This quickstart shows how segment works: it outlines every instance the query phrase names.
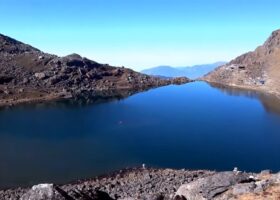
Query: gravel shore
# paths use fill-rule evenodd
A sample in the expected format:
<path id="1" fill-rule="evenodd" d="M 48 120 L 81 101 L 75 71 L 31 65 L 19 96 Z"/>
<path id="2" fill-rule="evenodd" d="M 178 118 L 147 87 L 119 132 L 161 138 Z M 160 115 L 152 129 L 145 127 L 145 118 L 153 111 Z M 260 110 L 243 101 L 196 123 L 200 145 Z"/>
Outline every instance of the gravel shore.
<path id="1" fill-rule="evenodd" d="M 182 170 L 164 169 L 154 169 L 132 168 L 130 169 L 126 169 L 104 176 L 102 176 L 87 180 L 81 180 L 76 182 L 63 185 L 52 185 L 55 189 L 54 199 L 87 199 L 83 197 L 88 194 L 89 196 L 97 191 L 101 191 L 110 194 L 110 198 L 117 199 L 133 198 L 138 199 L 154 199 L 163 196 L 172 196 L 182 184 L 191 182 L 199 178 L 208 176 L 214 173 L 214 172 L 204 170 L 192 171 L 181 169 Z M 31 189 L 29 188 L 18 188 L 16 189 L 11 189 L 0 191 L 0 200 L 5 199 L 14 200 L 19 199 Z"/>
<path id="2" fill-rule="evenodd" d="M 269 170 L 265 170 L 259 173 L 247 173 L 236 170 L 225 172 L 219 172 L 204 170 L 200 170 L 192 171 L 183 169 L 179 170 L 170 169 L 134 168 L 122 170 L 105 176 L 102 176 L 87 180 L 82 180 L 64 185 L 46 184 L 42 184 L 36 185 L 31 188 L 21 188 L 4 190 L 0 191 L 0 199 L 11 200 L 103 200 L 187 200 L 204 200 L 213 199 L 217 200 L 232 199 L 252 200 L 261 199 L 268 199 L 275 200 L 280 199 L 280 173 L 276 174 L 272 174 Z"/>

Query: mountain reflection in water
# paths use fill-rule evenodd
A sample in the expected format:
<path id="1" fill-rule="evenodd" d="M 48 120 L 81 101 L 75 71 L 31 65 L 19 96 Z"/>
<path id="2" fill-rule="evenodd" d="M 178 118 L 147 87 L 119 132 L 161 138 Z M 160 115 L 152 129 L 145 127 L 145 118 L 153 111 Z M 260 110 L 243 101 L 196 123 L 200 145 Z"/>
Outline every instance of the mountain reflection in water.
<path id="1" fill-rule="evenodd" d="M 249 98 L 258 99 L 262 104 L 266 111 L 272 113 L 279 115 L 280 115 L 280 99 L 276 96 L 271 94 L 260 92 L 253 90 L 248 90 L 240 88 L 226 86 L 219 84 L 209 83 L 209 84 L 211 87 L 219 89 L 222 92 L 228 95 L 233 96 L 245 96 Z"/>

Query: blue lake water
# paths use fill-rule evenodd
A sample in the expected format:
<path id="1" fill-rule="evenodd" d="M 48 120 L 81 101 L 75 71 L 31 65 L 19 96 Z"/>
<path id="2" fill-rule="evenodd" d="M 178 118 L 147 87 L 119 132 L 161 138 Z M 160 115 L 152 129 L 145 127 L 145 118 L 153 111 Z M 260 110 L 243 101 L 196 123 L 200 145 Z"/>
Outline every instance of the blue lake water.
<path id="1" fill-rule="evenodd" d="M 278 100 L 272 97 L 247 91 L 241 91 L 223 88 L 216 88 L 202 82 L 196 82 L 178 86 L 167 86 L 136 94 L 125 99 L 108 101 L 101 103 L 82 105 L 66 103 L 28 105 L 0 110 L 0 187 L 23 186 L 44 182 L 51 182 L 62 183 L 82 178 L 88 178 L 126 167 L 140 166 L 145 162 L 147 166 L 194 169 L 231 170 L 235 167 L 248 171 L 259 171 L 263 169 L 280 170 L 280 104 Z"/>

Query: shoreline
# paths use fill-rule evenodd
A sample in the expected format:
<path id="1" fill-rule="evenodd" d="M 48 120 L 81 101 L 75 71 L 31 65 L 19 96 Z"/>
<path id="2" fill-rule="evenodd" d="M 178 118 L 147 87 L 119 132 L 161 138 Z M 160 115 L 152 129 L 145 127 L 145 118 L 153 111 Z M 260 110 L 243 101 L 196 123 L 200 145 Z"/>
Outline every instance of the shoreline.
<path id="1" fill-rule="evenodd" d="M 48 95 L 41 97 L 31 98 L 33 97 L 28 98 L 24 98 L 15 100 L 11 99 L 4 100 L 0 100 L 0 109 L 3 108 L 7 107 L 11 107 L 24 104 L 33 104 L 47 102 L 56 101 L 58 100 L 69 99 L 72 97 L 61 97 L 60 94 L 50 94 L 52 95 Z"/>
<path id="2" fill-rule="evenodd" d="M 273 174 L 269 170 L 265 170 L 259 173 L 248 173 L 239 171 L 235 168 L 234 171 L 220 172 L 205 170 L 196 170 L 157 168 L 127 168 L 124 169 L 88 179 L 79 180 L 64 184 L 57 184 L 49 183 L 39 184 L 32 187 L 7 189 L 5 190 L 0 190 L 0 199 L 11 199 L 9 200 L 19 199 L 23 200 L 30 199 L 42 200 L 53 199 L 60 200 L 64 199 L 79 200 L 85 199 L 132 200 L 144 199 L 151 200 L 181 200 L 190 199 L 200 195 L 204 195 L 205 199 L 243 199 L 246 197 L 252 197 L 246 199 L 275 199 L 280 198 L 280 172 Z M 269 193 L 273 188 L 274 192 Z"/>
<path id="3" fill-rule="evenodd" d="M 33 97 L 25 98 L 14 100 L 15 99 L 0 100 L 0 109 L 3 108 L 12 107 L 20 105 L 30 105 L 40 103 L 48 103 L 61 101 L 68 100 L 72 100 L 74 101 L 75 99 L 84 98 L 81 93 L 79 98 L 79 96 L 75 97 L 73 94 L 69 93 L 70 92 L 66 93 L 60 92 L 62 93 L 51 93 L 51 94 L 40 97 Z M 124 98 L 127 96 L 135 94 L 141 92 L 148 91 L 148 90 L 156 88 L 157 87 L 151 87 L 153 88 L 149 88 L 141 90 L 114 90 L 116 91 L 112 90 L 99 91 L 93 92 L 87 91 L 88 98 L 94 100 L 95 98 L 97 99 L 101 97 L 106 98 L 113 98 L 116 96 L 121 96 L 119 97 Z M 107 95 L 99 95 L 99 93 L 111 93 Z M 163 85 L 159 87 L 162 87 L 167 85 Z M 92 95 L 89 94 L 92 93 Z"/>
<path id="4" fill-rule="evenodd" d="M 133 193 L 133 188 L 132 186 L 142 185 L 143 187 L 147 186 L 146 190 L 153 190 L 155 194 L 159 188 L 151 185 L 149 186 L 149 178 L 155 178 L 153 184 L 161 183 L 160 184 L 166 183 L 165 187 L 169 189 L 169 193 L 175 192 L 172 190 L 174 183 L 178 188 L 182 181 L 183 182 L 189 179 L 189 181 L 207 175 L 211 175 L 215 172 L 206 170 L 190 170 L 180 169 L 158 168 L 152 168 L 134 167 L 132 168 L 126 168 L 119 170 L 114 171 L 104 174 L 97 176 L 84 179 L 80 179 L 68 182 L 63 184 L 49 183 L 42 183 L 37 185 L 47 184 L 54 188 L 52 189 L 58 188 L 64 191 L 71 196 L 75 196 L 75 190 L 87 190 L 90 188 L 94 190 L 103 191 L 113 196 L 114 196 L 122 190 L 117 189 L 116 190 L 117 186 L 123 188 L 128 187 L 127 191 L 123 190 L 124 193 L 119 195 L 123 196 L 123 197 L 129 193 Z M 2 199 L 6 194 L 11 200 L 18 199 L 31 190 L 35 186 L 27 186 L 25 187 L 16 187 L 10 188 L 0 189 L 0 199 Z M 178 177 L 181 176 L 181 179 L 173 180 L 169 183 L 165 179 Z M 116 187 L 112 187 L 112 184 L 116 184 Z M 54 199 L 60 199 L 58 196 Z"/>
<path id="5" fill-rule="evenodd" d="M 178 79 L 172 79 L 157 85 L 147 86 L 143 87 L 131 88 L 130 87 L 126 88 L 121 88 L 101 90 L 87 90 L 77 94 L 69 92 L 61 91 L 63 92 L 51 92 L 46 94 L 45 92 L 40 93 L 42 91 L 36 91 L 39 93 L 35 97 L 30 96 L 22 98 L 18 97 L 8 98 L 4 99 L 0 99 L 0 109 L 7 107 L 11 107 L 24 104 L 49 103 L 50 102 L 68 100 L 74 100 L 80 98 L 86 100 L 92 100 L 100 98 L 124 98 L 138 93 L 147 91 L 153 89 L 170 85 L 181 85 L 189 83 L 194 82 L 193 80 L 186 81 Z M 180 82 L 175 82 L 178 81 Z"/>
<path id="6" fill-rule="evenodd" d="M 27 104 L 46 103 L 54 102 L 56 101 L 71 100 L 75 100 L 75 96 L 69 92 L 56 92 L 47 94 L 45 94 L 40 97 L 29 97 L 17 99 L 4 99 L 0 100 L 0 109 L 13 107 L 15 106 Z M 162 87 L 170 85 L 177 85 L 179 84 L 169 83 L 171 84 L 167 84 L 156 86 L 146 88 L 136 89 L 123 89 L 117 90 L 91 91 L 87 91 L 87 97 L 92 99 L 97 98 L 101 96 L 104 98 L 114 98 L 114 96 L 124 96 L 120 98 L 123 98 L 141 92 L 143 92 L 160 87 Z M 217 88 L 221 88 L 238 89 L 245 92 L 250 91 L 265 95 L 271 95 L 275 97 L 280 100 L 280 93 L 273 91 L 269 91 L 256 87 L 248 86 L 244 86 L 232 84 L 228 84 L 215 82 L 206 80 L 202 80 L 198 79 L 182 84 L 192 83 L 191 82 L 201 81 L 207 83 L 211 86 L 213 86 Z M 98 95 L 100 93 L 110 93 L 107 95 Z M 94 95 L 90 96 L 90 94 L 91 93 Z M 97 96 L 96 94 L 93 93 L 97 92 Z"/>
<path id="7" fill-rule="evenodd" d="M 226 88 L 239 89 L 245 92 L 248 91 L 250 91 L 265 95 L 271 95 L 279 99 L 280 101 L 280 93 L 275 91 L 268 91 L 264 89 L 257 87 L 242 85 L 230 84 L 222 83 L 206 80 L 196 80 L 198 81 L 202 81 L 207 83 L 211 86 L 212 84 L 215 88 L 216 85 L 218 88 Z"/>

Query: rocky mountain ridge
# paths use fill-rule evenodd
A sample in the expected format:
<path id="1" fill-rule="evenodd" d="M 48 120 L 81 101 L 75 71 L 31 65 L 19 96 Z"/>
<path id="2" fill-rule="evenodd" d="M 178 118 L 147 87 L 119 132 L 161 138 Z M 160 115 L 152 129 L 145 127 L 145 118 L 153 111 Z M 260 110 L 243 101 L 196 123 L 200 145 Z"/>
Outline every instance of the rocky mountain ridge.
<path id="1" fill-rule="evenodd" d="M 275 30 L 263 45 L 256 48 L 256 50 L 242 55 L 233 60 L 225 65 L 224 65 L 209 73 L 201 79 L 209 82 L 244 88 L 257 90 L 271 93 L 279 96 L 280 94 L 280 34 L 280 30 Z"/>
<path id="2" fill-rule="evenodd" d="M 58 56 L 45 53 L 29 45 L 23 43 L 16 40 L 0 34 L 0 105 L 10 105 L 23 102 L 38 101 L 42 101 L 65 98 L 71 98 L 79 96 L 93 96 L 97 93 L 108 91 L 114 92 L 115 91 L 125 90 L 135 92 L 142 91 L 151 88 L 171 84 L 179 84 L 191 81 L 187 78 L 167 79 L 162 79 L 145 75 L 123 67 L 114 67 L 107 64 L 101 64 L 83 57 L 77 54 L 73 54 L 63 57 Z"/>
<path id="3" fill-rule="evenodd" d="M 172 77 L 187 77 L 192 79 L 196 79 L 208 73 L 213 70 L 219 66 L 223 65 L 227 62 L 215 62 L 217 63 L 207 64 L 198 65 L 182 67 L 162 66 L 155 67 L 143 70 L 140 72 L 149 75 L 155 76 Z"/>

